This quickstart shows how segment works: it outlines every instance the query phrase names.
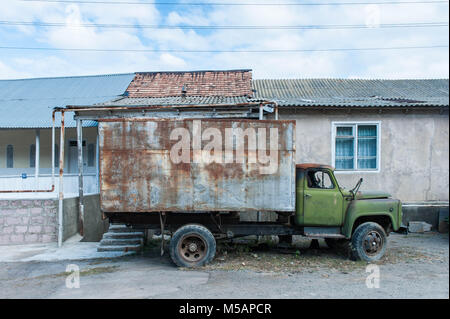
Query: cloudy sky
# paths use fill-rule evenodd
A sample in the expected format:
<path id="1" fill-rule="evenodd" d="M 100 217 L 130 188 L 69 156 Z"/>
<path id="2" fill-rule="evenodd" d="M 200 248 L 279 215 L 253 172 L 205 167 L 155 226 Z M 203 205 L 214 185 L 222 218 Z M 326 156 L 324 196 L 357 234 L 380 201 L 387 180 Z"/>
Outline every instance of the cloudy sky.
<path id="1" fill-rule="evenodd" d="M 448 48 L 368 51 L 266 52 L 179 52 L 184 50 L 195 51 L 315 50 L 342 48 L 374 48 L 449 45 L 449 26 L 418 28 L 382 28 L 376 26 L 388 24 L 449 22 L 448 3 L 361 5 L 284 6 L 262 5 L 237 6 L 223 5 L 179 5 L 147 4 L 151 2 L 196 2 L 272 4 L 280 1 L 268 0 L 173 0 L 169 1 L 131 0 L 105 0 L 101 2 L 129 2 L 125 4 L 97 3 L 80 3 L 76 1 L 31 1 L 7 0 L 2 2 L 0 13 L 0 79 L 57 76 L 101 74 L 149 71 L 224 69 L 251 68 L 255 78 L 305 78 L 312 77 L 361 78 L 449 78 Z M 362 29 L 312 29 L 308 30 L 276 29 L 190 29 L 185 26 L 296 26 L 300 25 L 359 25 L 371 27 Z M 3 47 L 134 50 L 163 50 L 167 52 L 135 52 L 129 51 L 113 52 L 79 51 L 13 50 Z M 285 3 L 321 3 L 340 2 L 336 0 L 281 0 Z M 134 27 L 139 25 L 180 26 L 184 28 L 164 29 Z M 118 24 L 132 27 L 111 28 L 85 26 L 94 24 Z M 58 23 L 57 27 L 37 26 L 36 23 Z M 383 2 L 383 0 L 349 0 L 345 2 Z M 32 22 L 36 25 L 11 25 L 11 22 Z"/>

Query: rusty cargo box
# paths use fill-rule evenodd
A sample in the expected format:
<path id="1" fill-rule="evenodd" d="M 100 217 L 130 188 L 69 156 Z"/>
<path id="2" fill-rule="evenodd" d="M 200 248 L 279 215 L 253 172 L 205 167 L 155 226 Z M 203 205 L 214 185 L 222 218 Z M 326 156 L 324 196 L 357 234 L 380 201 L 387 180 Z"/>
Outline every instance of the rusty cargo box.
<path id="1" fill-rule="evenodd" d="M 171 211 L 177 212 L 208 211 L 278 211 L 293 212 L 295 208 L 295 121 L 206 119 L 198 120 L 116 119 L 99 121 L 100 191 L 101 209 L 105 212 L 148 212 Z"/>

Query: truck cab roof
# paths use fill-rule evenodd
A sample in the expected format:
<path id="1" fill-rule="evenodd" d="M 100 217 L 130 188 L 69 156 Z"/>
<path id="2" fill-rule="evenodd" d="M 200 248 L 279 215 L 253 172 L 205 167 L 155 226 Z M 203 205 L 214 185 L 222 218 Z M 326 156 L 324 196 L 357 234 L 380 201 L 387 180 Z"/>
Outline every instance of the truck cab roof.
<path id="1" fill-rule="evenodd" d="M 296 167 L 297 168 L 305 170 L 311 168 L 323 168 L 330 169 L 334 171 L 334 167 L 330 166 L 330 165 L 314 163 L 300 163 L 302 164 L 297 164 Z"/>

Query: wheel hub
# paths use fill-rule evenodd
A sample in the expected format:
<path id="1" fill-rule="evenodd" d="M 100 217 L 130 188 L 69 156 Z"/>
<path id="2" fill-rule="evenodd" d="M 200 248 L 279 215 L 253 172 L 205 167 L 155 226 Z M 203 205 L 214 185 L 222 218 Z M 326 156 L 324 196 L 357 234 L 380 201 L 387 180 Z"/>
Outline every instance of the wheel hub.
<path id="1" fill-rule="evenodd" d="M 383 246 L 383 239 L 380 234 L 376 231 L 372 231 L 367 234 L 365 239 L 364 242 L 364 246 L 365 252 L 369 255 L 374 255 L 378 253 L 379 251 Z"/>
<path id="2" fill-rule="evenodd" d="M 192 252 L 192 253 L 197 251 L 197 247 L 196 243 L 190 243 L 189 246 L 189 251 Z"/>
<path id="3" fill-rule="evenodd" d="M 205 240 L 200 236 L 196 234 L 189 234 L 182 238 L 177 248 L 180 256 L 186 261 L 190 263 L 196 263 L 200 261 L 207 256 L 207 245 Z"/>

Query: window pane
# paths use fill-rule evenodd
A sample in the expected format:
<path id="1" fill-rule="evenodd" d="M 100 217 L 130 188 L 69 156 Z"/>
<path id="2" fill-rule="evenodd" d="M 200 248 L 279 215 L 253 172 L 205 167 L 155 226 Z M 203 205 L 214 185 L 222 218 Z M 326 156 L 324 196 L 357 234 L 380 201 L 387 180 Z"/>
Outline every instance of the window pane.
<path id="1" fill-rule="evenodd" d="M 377 127 L 374 125 L 362 125 L 358 127 L 358 169 L 377 169 Z"/>
<path id="2" fill-rule="evenodd" d="M 94 144 L 89 144 L 88 147 L 88 165 L 89 167 L 93 167 L 94 166 L 95 150 Z"/>
<path id="3" fill-rule="evenodd" d="M 7 157 L 7 163 L 6 167 L 9 168 L 13 168 L 13 146 L 11 145 L 7 145 L 6 153 Z"/>
<path id="4" fill-rule="evenodd" d="M 35 162 L 36 154 L 36 148 L 34 144 L 30 145 L 30 156 L 29 161 L 31 169 L 32 168 L 34 168 L 36 164 Z"/>
<path id="5" fill-rule="evenodd" d="M 369 136 L 372 137 L 376 137 L 377 135 L 376 125 L 359 125 L 358 128 L 358 136 L 361 137 L 365 137 Z"/>
<path id="6" fill-rule="evenodd" d="M 337 136 L 353 136 L 353 127 L 337 127 Z"/>
<path id="7" fill-rule="evenodd" d="M 335 161 L 335 167 L 338 169 L 354 169 L 354 138 L 336 138 L 336 145 L 335 150 L 336 148 Z"/>

